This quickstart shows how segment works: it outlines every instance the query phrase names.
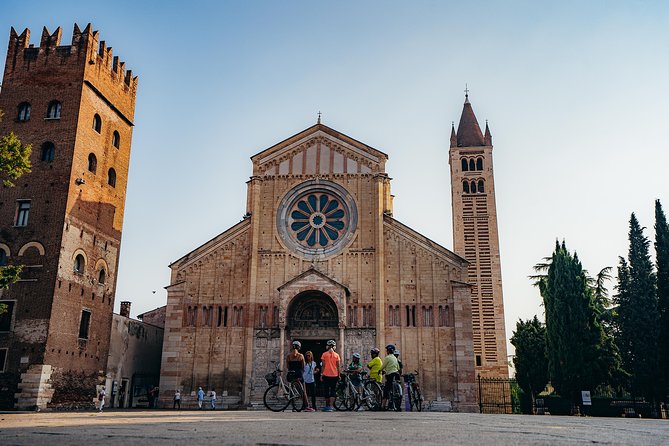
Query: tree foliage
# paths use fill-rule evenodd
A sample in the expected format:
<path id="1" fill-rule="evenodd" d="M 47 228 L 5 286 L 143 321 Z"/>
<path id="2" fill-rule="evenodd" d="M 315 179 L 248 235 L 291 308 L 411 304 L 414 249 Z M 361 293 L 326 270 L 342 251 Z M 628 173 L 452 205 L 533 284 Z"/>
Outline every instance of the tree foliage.
<path id="1" fill-rule="evenodd" d="M 549 375 L 552 384 L 559 394 L 576 402 L 579 390 L 593 390 L 600 385 L 612 382 L 620 366 L 617 351 L 612 339 L 606 332 L 601 319 L 602 313 L 601 308 L 606 306 L 601 301 L 605 294 L 600 292 L 599 300 L 595 297 L 596 285 L 583 268 L 576 254 L 572 255 L 567 249 L 564 242 L 560 244 L 556 242 L 555 250 L 546 263 L 538 265 L 537 269 L 547 268 L 547 273 L 542 276 L 533 276 L 543 299 L 546 316 L 546 341 Z"/>
<path id="2" fill-rule="evenodd" d="M 24 174 L 30 172 L 31 165 L 30 161 L 31 145 L 23 145 L 13 132 L 0 138 L 0 174 L 4 177 L 3 184 L 6 187 L 15 187 L 12 181 L 17 179 Z"/>
<path id="3" fill-rule="evenodd" d="M 616 322 L 617 326 L 617 344 L 621 354 L 624 369 L 631 375 L 628 385 L 633 394 L 652 398 L 656 387 L 657 363 L 657 340 L 658 308 L 655 287 L 655 277 L 649 251 L 649 241 L 644 235 L 635 214 L 631 214 L 630 224 L 628 260 L 621 258 L 618 270 L 618 292 L 615 298 L 618 305 Z"/>
<path id="4" fill-rule="evenodd" d="M 665 399 L 669 396 L 669 278 L 669 225 L 659 199 L 655 201 L 655 239 L 656 261 L 656 282 L 658 313 L 658 369 L 660 374 L 659 379 L 661 396 Z"/>
<path id="5" fill-rule="evenodd" d="M 535 315 L 533 319 L 526 321 L 519 320 L 516 325 L 516 329 L 511 338 L 511 343 L 515 348 L 515 356 L 513 360 L 516 373 L 516 378 L 519 385 L 524 392 L 531 397 L 533 403 L 537 394 L 542 391 L 548 382 L 548 361 L 546 349 L 546 328 Z"/>

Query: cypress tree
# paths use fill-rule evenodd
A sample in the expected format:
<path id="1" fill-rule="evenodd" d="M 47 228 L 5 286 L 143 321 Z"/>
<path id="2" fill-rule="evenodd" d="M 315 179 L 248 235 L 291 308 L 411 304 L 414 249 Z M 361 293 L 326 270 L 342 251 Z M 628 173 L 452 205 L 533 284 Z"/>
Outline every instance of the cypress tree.
<path id="1" fill-rule="evenodd" d="M 660 397 L 666 400 L 669 395 L 669 225 L 661 205 L 660 200 L 656 200 L 655 205 L 655 240 L 657 283 L 658 319 L 658 362 Z"/>
<path id="2" fill-rule="evenodd" d="M 532 320 L 524 321 L 520 320 L 517 322 L 516 329 L 511 338 L 511 343 L 515 348 L 515 355 L 513 360 L 515 369 L 517 382 L 526 395 L 529 395 L 534 406 L 535 399 L 537 394 L 542 391 L 548 382 L 548 361 L 546 349 L 546 328 L 535 315 Z"/>
<path id="3" fill-rule="evenodd" d="M 645 237 L 634 212 L 630 220 L 628 263 L 621 259 L 617 300 L 618 326 L 618 344 L 623 362 L 623 367 L 630 375 L 629 387 L 633 394 L 653 399 L 657 375 L 657 301 L 655 287 L 655 277 L 649 251 L 649 240 Z"/>

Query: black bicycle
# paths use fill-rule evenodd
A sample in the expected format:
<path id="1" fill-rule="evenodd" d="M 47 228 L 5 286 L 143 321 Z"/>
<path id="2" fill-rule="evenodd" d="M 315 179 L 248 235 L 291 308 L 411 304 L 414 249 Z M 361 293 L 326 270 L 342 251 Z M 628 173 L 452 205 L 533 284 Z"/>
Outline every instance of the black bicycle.
<path id="1" fill-rule="evenodd" d="M 415 372 L 403 375 L 405 382 L 408 386 L 408 394 L 410 402 L 411 410 L 422 411 L 423 398 L 421 392 L 419 383 L 417 381 L 418 371 L 413 371 Z"/>
<path id="2" fill-rule="evenodd" d="M 399 375 L 395 375 L 398 377 L 392 382 L 388 397 L 388 405 L 387 410 L 401 411 L 402 409 L 403 393 L 402 386 L 399 380 Z"/>

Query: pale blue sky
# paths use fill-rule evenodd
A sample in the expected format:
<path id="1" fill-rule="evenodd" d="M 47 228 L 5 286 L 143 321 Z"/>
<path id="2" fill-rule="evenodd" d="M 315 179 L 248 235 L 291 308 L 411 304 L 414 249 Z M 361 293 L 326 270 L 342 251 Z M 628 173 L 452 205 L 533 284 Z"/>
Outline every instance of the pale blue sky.
<path id="1" fill-rule="evenodd" d="M 488 118 L 493 136 L 498 210 L 508 337 L 519 319 L 541 314 L 540 297 L 527 278 L 533 265 L 551 252 L 556 238 L 565 239 L 593 274 L 626 254 L 628 215 L 635 210 L 642 224 L 652 229 L 653 200 L 659 197 L 669 209 L 669 146 L 665 124 L 669 99 L 669 4 L 658 1 L 502 1 L 496 2 L 400 1 L 239 1 L 233 2 L 103 2 L 41 1 L 0 3 L 0 59 L 4 62 L 10 26 L 32 29 L 32 42 L 38 44 L 42 26 L 63 28 L 63 44 L 69 44 L 73 23 L 91 23 L 139 79 L 131 162 L 116 301 L 132 300 L 134 315 L 164 304 L 169 276 L 168 264 L 238 222 L 245 211 L 246 181 L 252 172 L 249 156 L 313 124 L 320 109 L 324 123 L 388 154 L 396 218 L 448 248 L 453 248 L 448 153 L 450 122 L 460 120 L 465 82 L 469 84 L 471 101 L 481 126 Z"/>

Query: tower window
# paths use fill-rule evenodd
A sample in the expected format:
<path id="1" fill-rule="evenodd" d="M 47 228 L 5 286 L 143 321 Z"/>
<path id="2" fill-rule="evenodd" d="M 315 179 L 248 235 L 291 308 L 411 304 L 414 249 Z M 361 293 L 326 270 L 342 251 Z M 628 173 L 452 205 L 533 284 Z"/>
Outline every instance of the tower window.
<path id="1" fill-rule="evenodd" d="M 40 156 L 41 161 L 46 162 L 50 162 L 54 160 L 55 156 L 55 147 L 53 143 L 51 142 L 46 142 L 42 145 L 41 150 L 41 158 Z"/>
<path id="2" fill-rule="evenodd" d="M 6 332 L 10 331 L 15 301 L 0 301 L 0 304 L 2 304 L 6 307 L 6 311 L 0 316 L 0 332 Z"/>
<path id="3" fill-rule="evenodd" d="M 102 121 L 101 117 L 97 114 L 95 114 L 93 120 L 93 128 L 97 133 L 101 133 Z"/>
<path id="4" fill-rule="evenodd" d="M 461 161 L 462 169 L 462 171 L 468 171 L 468 163 L 467 159 L 463 158 Z"/>
<path id="5" fill-rule="evenodd" d="M 116 148 L 118 149 L 120 146 L 120 135 L 117 130 L 113 132 L 112 141 L 112 145 Z"/>
<path id="6" fill-rule="evenodd" d="M 475 193 L 477 192 L 477 188 L 475 180 L 470 183 L 470 191 L 471 193 Z"/>
<path id="7" fill-rule="evenodd" d="M 88 310 L 82 310 L 79 331 L 79 339 L 89 339 L 89 331 L 91 316 L 91 312 Z"/>
<path id="8" fill-rule="evenodd" d="M 83 274 L 85 267 L 85 260 L 82 254 L 78 254 L 75 258 L 74 265 L 74 272 L 78 273 Z"/>
<path id="9" fill-rule="evenodd" d="M 16 221 L 15 226 L 27 226 L 28 224 L 29 213 L 31 205 L 30 200 L 19 200 L 17 203 L 17 208 Z"/>
<path id="10" fill-rule="evenodd" d="M 110 168 L 108 172 L 108 184 L 113 187 L 115 187 L 116 181 L 116 173 L 114 169 L 112 168 Z"/>
<path id="11" fill-rule="evenodd" d="M 17 120 L 21 122 L 27 121 L 30 119 L 31 109 L 31 105 L 26 102 L 22 102 L 18 107 L 18 111 Z"/>
<path id="12" fill-rule="evenodd" d="M 479 367 L 482 365 L 481 355 L 477 355 L 475 356 L 476 366 Z"/>
<path id="13" fill-rule="evenodd" d="M 470 159 L 469 162 L 469 169 L 470 171 L 474 171 L 475 169 L 475 161 L 472 159 Z"/>
<path id="14" fill-rule="evenodd" d="M 480 193 L 484 193 L 484 182 L 482 179 L 478 181 L 478 192 Z"/>
<path id="15" fill-rule="evenodd" d="M 470 193 L 470 191 L 469 182 L 465 181 L 463 183 L 463 192 L 466 193 Z"/>
<path id="16" fill-rule="evenodd" d="M 4 248 L 0 247 L 0 266 L 6 266 L 8 262 L 8 254 Z"/>
<path id="17" fill-rule="evenodd" d="M 106 278 L 106 273 L 104 269 L 104 268 L 100 270 L 98 278 L 98 284 L 103 285 L 105 284 Z"/>
<path id="18" fill-rule="evenodd" d="M 97 159 L 95 155 L 96 154 L 90 153 L 88 157 L 88 171 L 93 173 L 94 174 L 96 173 L 97 165 Z"/>
<path id="19" fill-rule="evenodd" d="M 476 161 L 476 168 L 478 171 L 482 171 L 483 169 L 483 160 L 482 158 L 478 158 Z"/>
<path id="20" fill-rule="evenodd" d="M 60 119 L 61 115 L 61 104 L 59 101 L 53 100 L 55 101 L 50 102 L 47 109 L 47 113 L 46 118 L 49 119 Z"/>

